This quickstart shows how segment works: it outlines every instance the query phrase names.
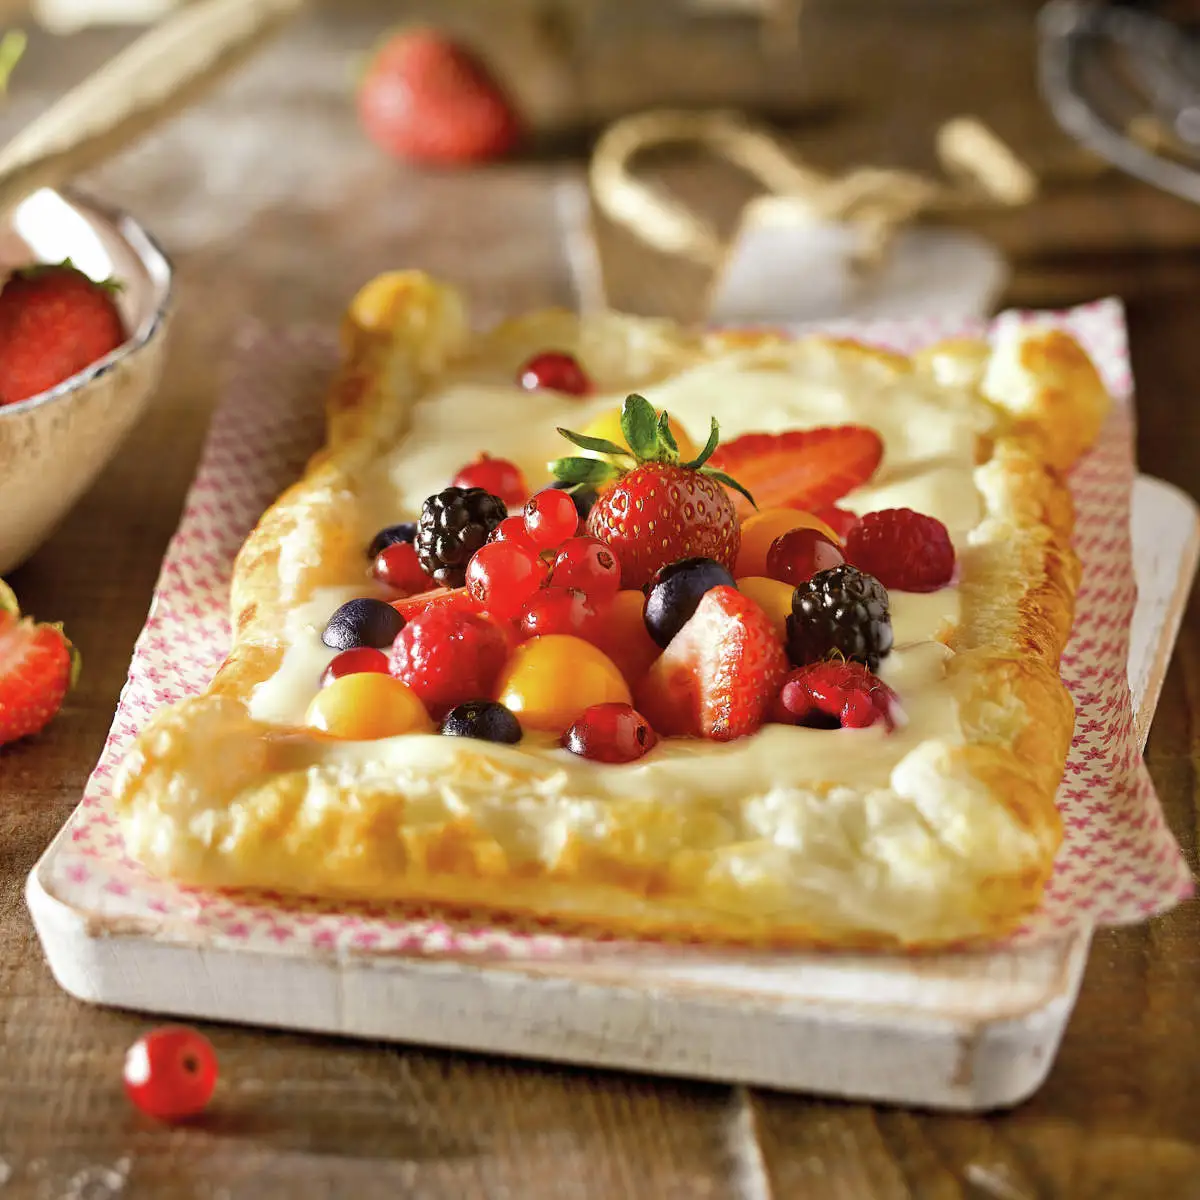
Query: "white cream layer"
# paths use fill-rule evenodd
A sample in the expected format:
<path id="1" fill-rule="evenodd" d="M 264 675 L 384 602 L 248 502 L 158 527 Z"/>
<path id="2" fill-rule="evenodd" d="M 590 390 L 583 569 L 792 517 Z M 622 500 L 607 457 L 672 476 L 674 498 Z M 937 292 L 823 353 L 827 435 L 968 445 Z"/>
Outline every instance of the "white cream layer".
<path id="1" fill-rule="evenodd" d="M 839 503 L 859 513 L 904 505 L 940 518 L 960 549 L 983 514 L 973 477 L 977 436 L 988 428 L 987 413 L 969 393 L 938 386 L 917 374 L 897 373 L 866 358 L 848 365 L 842 356 L 807 357 L 799 374 L 791 357 L 767 346 L 694 367 L 642 390 L 658 410 L 666 407 L 699 444 L 705 440 L 710 414 L 718 417 L 725 440 L 746 433 L 845 423 L 866 424 L 879 432 L 885 443 L 884 463 L 874 480 Z M 928 595 L 891 592 L 895 646 L 879 673 L 899 695 L 906 723 L 889 735 L 880 725 L 866 730 L 827 731 L 773 725 L 731 744 L 666 739 L 639 764 L 617 768 L 582 761 L 543 738 L 530 737 L 513 749 L 472 741 L 471 751 L 493 760 L 500 769 L 569 774 L 567 791 L 583 795 L 721 795 L 735 789 L 762 794 L 803 779 L 884 787 L 899 761 L 924 740 L 960 741 L 956 706 L 944 673 L 950 652 L 940 640 L 959 619 L 959 593 L 953 586 Z M 456 378 L 414 405 L 409 433 L 363 483 L 367 514 L 362 533 L 364 544 L 379 527 L 416 516 L 425 497 L 440 489 L 481 450 L 519 463 L 533 488 L 547 478 L 546 461 L 572 450 L 554 430 L 559 425 L 579 429 L 624 398 L 616 391 L 580 400 L 546 392 L 533 393 L 479 376 Z M 283 632 L 287 648 L 277 673 L 256 688 L 249 707 L 254 718 L 278 724 L 299 724 L 332 654 L 319 640 L 328 617 L 342 601 L 373 592 L 364 567 L 363 579 L 320 590 L 293 608 Z M 376 742 L 313 747 L 314 760 L 387 763 L 403 774 L 437 772 L 462 743 L 430 735 L 408 735 Z"/>

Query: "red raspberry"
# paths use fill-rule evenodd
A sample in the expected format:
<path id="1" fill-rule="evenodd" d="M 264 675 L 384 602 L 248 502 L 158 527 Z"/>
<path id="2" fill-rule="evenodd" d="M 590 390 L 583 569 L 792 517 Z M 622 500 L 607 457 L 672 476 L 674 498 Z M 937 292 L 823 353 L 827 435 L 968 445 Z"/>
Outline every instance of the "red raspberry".
<path id="1" fill-rule="evenodd" d="M 439 720 L 456 704 L 490 697 L 497 677 L 508 656 L 509 639 L 498 625 L 481 615 L 450 606 L 430 607 L 412 617 L 396 637 L 389 654 L 389 672 L 410 686 L 422 700 L 434 720 Z"/>
<path id="2" fill-rule="evenodd" d="M 955 551 L 946 527 L 937 519 L 906 508 L 879 510 L 863 516 L 846 537 L 845 550 L 847 561 L 878 580 L 888 589 L 913 592 L 931 592 L 949 584 L 955 570 Z"/>
<path id="3" fill-rule="evenodd" d="M 864 728 L 882 720 L 890 732 L 895 726 L 896 694 L 861 663 L 850 661 L 822 661 L 793 670 L 785 679 L 774 706 L 773 719 L 781 723 L 819 728 Z"/>

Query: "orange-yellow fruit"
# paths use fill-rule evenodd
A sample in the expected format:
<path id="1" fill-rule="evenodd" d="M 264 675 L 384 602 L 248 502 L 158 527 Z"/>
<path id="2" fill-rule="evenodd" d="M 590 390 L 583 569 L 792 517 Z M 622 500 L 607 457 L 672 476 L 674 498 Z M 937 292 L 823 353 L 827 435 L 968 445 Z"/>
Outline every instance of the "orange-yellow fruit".
<path id="1" fill-rule="evenodd" d="M 766 558 L 771 545 L 779 536 L 797 528 L 812 528 L 819 531 L 840 547 L 842 541 L 827 524 L 811 513 L 793 509 L 780 507 L 761 510 L 741 524 L 741 543 L 734 573 L 735 578 L 766 575 Z"/>
<path id="2" fill-rule="evenodd" d="M 587 436 L 605 439 L 623 447 L 627 447 L 627 442 L 622 432 L 620 420 L 622 410 L 618 407 L 606 411 L 589 423 L 582 432 Z M 681 461 L 686 462 L 690 461 L 698 456 L 700 450 L 673 416 L 669 421 L 669 426 L 676 440 Z M 628 464 L 628 460 L 621 459 L 616 461 Z"/>
<path id="3" fill-rule="evenodd" d="M 618 666 L 627 682 L 632 686 L 648 671 L 653 662 L 661 653 L 661 649 L 648 634 L 643 617 L 645 597 L 640 589 L 627 589 L 618 592 L 612 600 L 592 641 Z"/>
<path id="4" fill-rule="evenodd" d="M 305 718 L 309 726 L 338 738 L 352 740 L 370 740 L 409 733 L 432 731 L 432 723 L 420 699 L 406 684 L 390 675 L 373 672 L 362 672 L 337 678 L 321 689 L 309 704 Z"/>
<path id="5" fill-rule="evenodd" d="M 517 648 L 502 673 L 497 688 L 497 699 L 516 715 L 524 728 L 562 734 L 584 710 L 593 705 L 613 702 L 632 703 L 631 693 L 617 665 L 595 646 L 575 636 L 554 634 L 532 639 Z"/>
<path id="6" fill-rule="evenodd" d="M 784 643 L 787 639 L 786 620 L 792 611 L 792 599 L 794 587 L 790 584 L 761 576 L 751 576 L 736 579 L 738 590 L 758 604 L 769 617 Z"/>

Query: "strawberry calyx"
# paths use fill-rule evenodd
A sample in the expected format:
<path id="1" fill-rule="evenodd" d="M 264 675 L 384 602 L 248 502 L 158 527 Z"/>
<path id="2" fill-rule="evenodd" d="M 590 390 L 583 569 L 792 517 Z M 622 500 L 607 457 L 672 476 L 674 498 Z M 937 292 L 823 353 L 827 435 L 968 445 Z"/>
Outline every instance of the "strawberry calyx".
<path id="1" fill-rule="evenodd" d="M 82 668 L 82 654 L 66 635 L 61 622 L 47 623 L 39 623 L 28 617 L 22 618 L 19 602 L 13 590 L 4 580 L 0 578 L 0 618 L 5 618 L 4 624 L 12 624 L 23 623 L 31 627 L 43 627 L 52 628 L 57 632 L 68 652 L 70 662 L 69 689 L 74 689 L 78 681 Z"/>
<path id="2" fill-rule="evenodd" d="M 68 256 L 59 262 L 36 263 L 16 269 L 12 273 L 11 277 L 25 281 L 33 282 L 50 275 L 65 271 L 72 272 L 88 282 L 96 289 L 111 295 L 119 295 L 124 289 L 124 283 L 113 276 L 103 280 L 96 280 L 76 266 Z"/>
<path id="3" fill-rule="evenodd" d="M 0 614 L 6 614 L 14 618 L 19 617 L 20 613 L 19 603 L 15 594 L 11 588 L 4 580 L 0 578 Z"/>
<path id="4" fill-rule="evenodd" d="M 580 434 L 558 426 L 557 432 L 576 446 L 608 457 L 599 459 L 579 456 L 557 458 L 548 465 L 554 477 L 568 492 L 584 486 L 598 487 L 615 481 L 637 467 L 657 463 L 697 471 L 738 492 L 757 508 L 753 496 L 743 485 L 726 473 L 707 464 L 720 443 L 719 423 L 713 416 L 707 442 L 694 459 L 682 462 L 677 441 L 670 427 L 669 413 L 665 410 L 657 412 L 646 398 L 636 393 L 630 393 L 621 408 L 620 424 L 626 447 L 606 439 Z"/>

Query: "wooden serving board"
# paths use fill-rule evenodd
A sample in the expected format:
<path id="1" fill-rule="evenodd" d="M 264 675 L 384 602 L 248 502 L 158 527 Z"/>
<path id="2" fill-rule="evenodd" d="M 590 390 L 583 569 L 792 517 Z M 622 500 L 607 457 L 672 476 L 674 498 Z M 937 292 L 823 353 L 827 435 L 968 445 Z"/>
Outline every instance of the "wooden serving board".
<path id="1" fill-rule="evenodd" d="M 591 1066 L 636 1070 L 961 1110 L 980 1110 L 1015 1104 L 1037 1089 L 1050 1069 L 1079 987 L 1091 935 L 1083 930 L 1020 950 L 927 957 L 780 954 L 690 955 L 685 959 L 648 946 L 635 965 L 596 942 L 594 952 L 564 960 L 312 951 L 285 945 L 268 954 L 167 926 L 150 932 L 56 900 L 46 887 L 56 856 L 73 833 L 70 820 L 28 879 L 27 900 L 52 971 L 62 987 L 81 1000 L 137 1010 L 491 1052 Z M 1141 740 L 1149 729 L 1200 552 L 1200 525 L 1194 502 L 1170 485 L 1142 477 L 1135 487 L 1132 520 L 1139 599 L 1133 621 L 1129 677 Z"/>

